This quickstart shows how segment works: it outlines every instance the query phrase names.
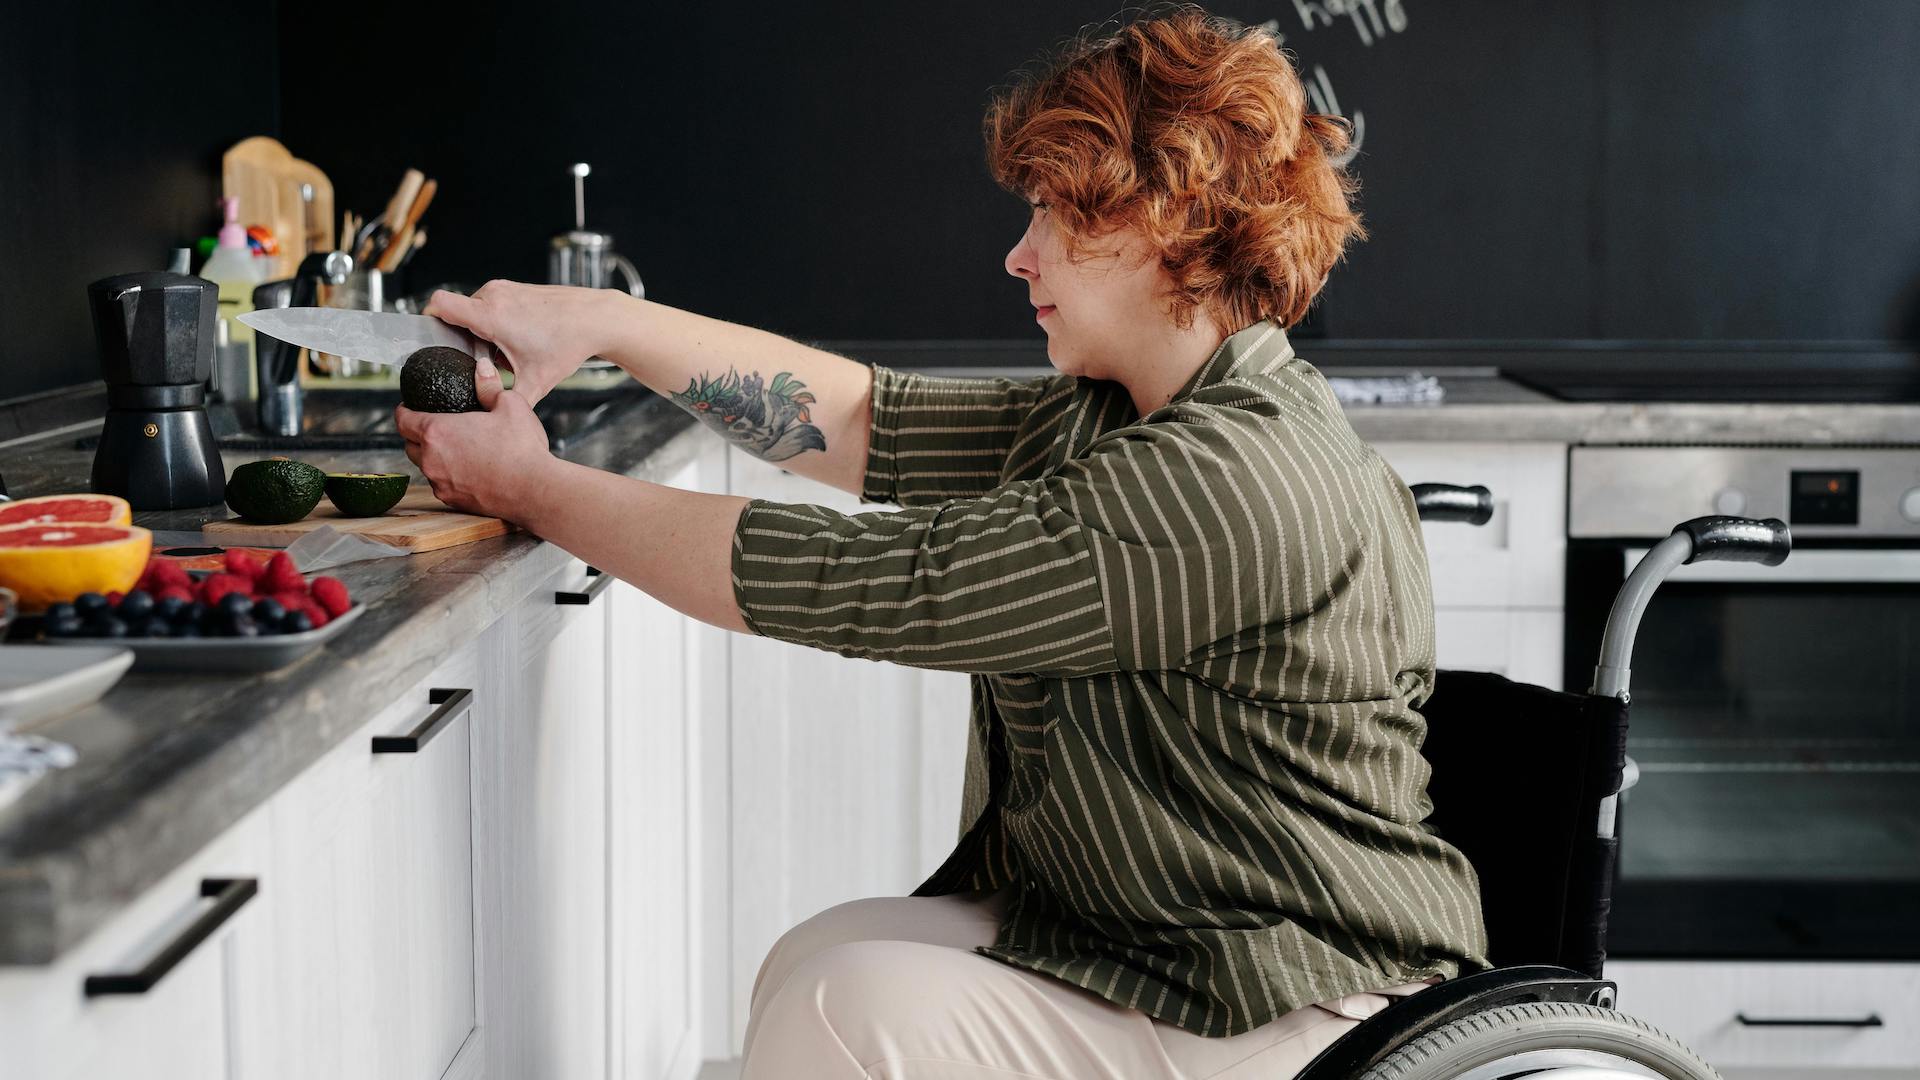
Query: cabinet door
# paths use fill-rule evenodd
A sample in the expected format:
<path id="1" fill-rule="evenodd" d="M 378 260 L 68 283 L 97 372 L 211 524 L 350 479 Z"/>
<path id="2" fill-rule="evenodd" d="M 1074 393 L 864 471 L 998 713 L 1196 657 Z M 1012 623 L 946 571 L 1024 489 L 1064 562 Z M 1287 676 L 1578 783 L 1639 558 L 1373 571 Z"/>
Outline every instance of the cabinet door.
<path id="1" fill-rule="evenodd" d="M 729 642 L 732 939 L 729 984 L 730 1053 L 738 1053 L 744 1035 L 752 984 L 767 952 L 784 931 L 827 907 L 862 897 L 905 894 L 918 884 L 957 838 L 959 784 L 964 764 L 966 677 L 877 663 L 746 635 L 733 635 Z M 878 508 L 735 451 L 729 455 L 731 494 L 821 505 L 849 514 Z M 950 723 L 933 730 L 924 721 L 923 700 L 948 702 Z M 933 793 L 923 791 L 922 776 L 931 771 L 950 778 L 947 786 Z"/>
<path id="2" fill-rule="evenodd" d="M 1455 523 L 1430 523 L 1423 528 L 1432 571 L 1434 599 L 1437 606 L 1491 608 L 1560 608 L 1564 606 L 1567 446 L 1559 443 L 1388 443 L 1374 447 L 1408 485 L 1429 482 L 1487 486 L 1493 494 L 1495 510 L 1491 521 L 1478 527 Z"/>
<path id="3" fill-rule="evenodd" d="M 699 924 L 695 911 L 698 736 L 689 684 L 698 674 L 688 619 L 626 583 L 616 583 L 609 592 L 609 746 L 610 958 L 611 1075 L 622 1080 L 659 1080 L 686 1075 L 699 1063 L 695 969 Z"/>
<path id="4" fill-rule="evenodd" d="M 103 1077 L 140 1077 L 155 1080 L 190 1080 L 251 1074 L 236 1047 L 238 1030 L 259 1023 L 255 1015 L 264 1002 L 236 992 L 232 972 L 256 964 L 267 947 L 268 905 L 275 887 L 268 872 L 265 817 L 257 811 L 149 890 L 112 921 L 50 966 L 0 968 L 0 1075 L 49 1080 L 92 1080 Z M 89 976 L 151 971 L 154 960 L 191 931 L 219 919 L 216 926 L 145 991 L 90 996 L 84 991 Z M 219 900 L 203 895 L 202 881 L 250 879 L 257 891 L 222 919 Z"/>
<path id="5" fill-rule="evenodd" d="M 276 1005 L 277 1021 L 262 1043 L 274 1076 L 436 1078 L 445 1072 L 476 1026 L 469 735 L 477 702 L 478 650 L 470 647 L 333 749 L 270 803 L 275 881 L 283 891 L 274 910 L 274 961 L 266 993 Z M 467 692 L 437 703 L 429 699 L 433 687 Z"/>
<path id="6" fill-rule="evenodd" d="M 483 716 L 476 749 L 477 848 L 481 853 L 482 1023 L 488 1076 L 593 1078 L 607 1076 L 607 920 L 606 585 L 593 590 L 591 603 L 561 603 L 559 594 L 593 589 L 583 564 L 574 559 L 488 633 L 489 662 L 506 683 L 505 707 L 498 716 Z"/>

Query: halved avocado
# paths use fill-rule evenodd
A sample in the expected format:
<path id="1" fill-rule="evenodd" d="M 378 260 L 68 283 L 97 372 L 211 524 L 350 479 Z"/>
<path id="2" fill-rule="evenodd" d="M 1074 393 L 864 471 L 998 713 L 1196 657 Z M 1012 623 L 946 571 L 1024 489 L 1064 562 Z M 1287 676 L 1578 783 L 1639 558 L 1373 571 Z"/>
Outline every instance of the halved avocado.
<path id="1" fill-rule="evenodd" d="M 225 498 L 228 506 L 244 519 L 265 524 L 282 524 L 297 521 L 307 516 L 318 503 L 324 490 L 325 475 L 319 468 L 282 457 L 242 464 L 234 469 L 225 489 Z"/>
<path id="2" fill-rule="evenodd" d="M 366 474 L 328 473 L 325 480 L 325 495 L 343 515 L 351 517 L 373 517 L 386 513 L 403 498 L 409 485 L 409 477 L 405 474 Z"/>

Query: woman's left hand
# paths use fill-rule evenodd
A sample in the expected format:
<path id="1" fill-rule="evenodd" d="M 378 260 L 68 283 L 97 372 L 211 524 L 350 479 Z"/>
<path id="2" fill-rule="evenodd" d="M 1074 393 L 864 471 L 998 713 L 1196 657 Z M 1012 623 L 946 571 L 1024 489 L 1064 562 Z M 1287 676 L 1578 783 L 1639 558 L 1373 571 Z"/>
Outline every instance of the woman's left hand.
<path id="1" fill-rule="evenodd" d="M 454 509 L 499 517 L 524 524 L 523 516 L 529 509 L 523 496 L 553 460 L 543 426 L 526 400 L 514 391 L 503 389 L 499 375 L 493 364 L 482 361 L 476 369 L 476 392 L 485 411 L 465 413 L 427 413 L 396 406 L 396 425 L 406 444 L 406 455 L 424 474 L 437 498 Z"/>

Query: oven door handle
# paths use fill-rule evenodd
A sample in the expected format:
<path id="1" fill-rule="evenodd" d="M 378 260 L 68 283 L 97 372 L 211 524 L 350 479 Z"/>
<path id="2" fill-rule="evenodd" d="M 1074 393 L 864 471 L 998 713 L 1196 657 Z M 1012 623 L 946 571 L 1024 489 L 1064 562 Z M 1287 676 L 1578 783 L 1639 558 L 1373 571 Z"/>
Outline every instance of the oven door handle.
<path id="1" fill-rule="evenodd" d="M 1771 567 L 1752 563 L 1728 562 L 1699 562 L 1676 567 L 1666 579 L 1674 583 L 1704 582 L 1782 584 L 1807 583 L 1920 583 L 1920 550 L 1800 548 L 1783 564 Z M 1651 548 L 1629 547 L 1624 549 L 1625 566 L 1634 567 Z"/>

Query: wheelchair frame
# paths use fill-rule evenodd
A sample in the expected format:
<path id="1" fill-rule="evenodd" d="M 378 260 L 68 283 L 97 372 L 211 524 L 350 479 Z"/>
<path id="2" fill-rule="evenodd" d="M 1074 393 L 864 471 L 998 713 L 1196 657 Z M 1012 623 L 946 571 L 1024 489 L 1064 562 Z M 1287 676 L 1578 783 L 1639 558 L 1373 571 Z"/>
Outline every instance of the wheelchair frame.
<path id="1" fill-rule="evenodd" d="M 1518 1005 L 1558 1003 L 1613 1011 L 1617 998 L 1617 985 L 1601 977 L 1597 966 L 1590 972 L 1546 964 L 1497 968 L 1459 978 L 1401 998 L 1336 1041 L 1298 1073 L 1295 1080 L 1344 1080 L 1364 1076 L 1414 1040 L 1463 1020 Z M 1643 614 L 1656 589 L 1678 566 L 1698 561 L 1746 561 L 1778 566 L 1791 552 L 1791 534 L 1784 521 L 1704 516 L 1680 524 L 1635 566 L 1612 604 L 1589 694 L 1630 704 L 1630 664 L 1633 641 Z M 1512 1057 L 1512 1075 L 1569 1080 L 1658 1076 L 1645 1065 L 1635 1064 L 1632 1072 L 1595 1059 L 1609 1056 L 1571 1047 L 1562 1052 L 1531 1052 Z M 1494 505 L 1486 487 L 1420 483 L 1411 487 L 1422 522 L 1450 521 L 1479 526 L 1491 519 Z M 1597 816 L 1599 839 L 1614 838 L 1619 793 L 1632 786 L 1638 771 L 1627 758 L 1621 784 L 1601 798 Z M 1509 1075 L 1494 1068 L 1503 1057 L 1467 1071 L 1472 1080 Z M 1603 916 L 1596 927 L 1603 959 L 1605 926 Z M 1601 877 L 1611 882 L 1611 865 Z"/>

